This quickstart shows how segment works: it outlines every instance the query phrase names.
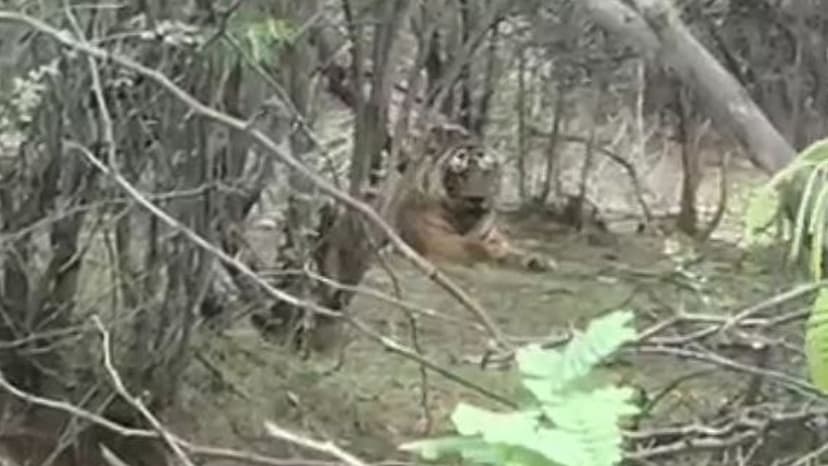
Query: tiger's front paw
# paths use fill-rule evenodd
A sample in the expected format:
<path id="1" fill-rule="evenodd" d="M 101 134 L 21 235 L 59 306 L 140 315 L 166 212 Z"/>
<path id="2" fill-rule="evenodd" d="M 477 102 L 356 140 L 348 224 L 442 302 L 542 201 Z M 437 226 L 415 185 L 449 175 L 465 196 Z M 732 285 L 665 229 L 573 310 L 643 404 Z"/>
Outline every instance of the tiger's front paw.
<path id="1" fill-rule="evenodd" d="M 527 270 L 541 272 L 558 270 L 558 265 L 556 261 L 550 257 L 532 254 L 524 257 L 523 260 L 523 265 Z"/>

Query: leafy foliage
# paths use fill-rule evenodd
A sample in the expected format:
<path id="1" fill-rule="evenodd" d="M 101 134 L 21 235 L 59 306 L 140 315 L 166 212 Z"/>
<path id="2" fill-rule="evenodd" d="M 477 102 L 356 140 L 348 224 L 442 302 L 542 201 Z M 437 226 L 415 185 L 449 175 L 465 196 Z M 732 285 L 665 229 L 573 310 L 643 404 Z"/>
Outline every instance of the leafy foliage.
<path id="1" fill-rule="evenodd" d="M 632 403 L 634 391 L 627 387 L 605 386 L 591 389 L 584 386 L 595 366 L 625 343 L 636 339 L 635 329 L 628 326 L 634 315 L 629 311 L 620 311 L 592 321 L 584 333 L 578 335 L 561 351 L 529 345 L 518 350 L 516 358 L 523 385 L 532 396 L 522 408 L 510 413 L 496 413 L 464 403 L 458 404 L 451 418 L 459 435 L 411 442 L 400 446 L 403 450 L 417 452 L 425 460 L 435 460 L 447 455 L 458 455 L 468 461 L 479 464 L 525 466 L 569 465 L 586 466 L 604 466 L 620 463 L 622 438 L 618 423 L 621 417 L 638 413 L 638 407 Z"/>
<path id="2" fill-rule="evenodd" d="M 780 201 L 778 192 L 774 188 L 767 185 L 763 185 L 754 191 L 746 210 L 745 220 L 746 219 L 745 237 L 749 244 L 756 244 L 759 240 L 759 235 L 768 229 L 775 220 L 780 209 Z"/>
<path id="3" fill-rule="evenodd" d="M 269 17 L 263 18 L 259 15 L 253 16 L 249 14 L 240 14 L 235 17 L 228 32 L 236 39 L 255 62 L 269 65 L 274 64 L 280 51 L 283 47 L 292 43 L 295 36 L 298 32 L 297 28 L 289 21 L 285 19 Z"/>
<path id="4" fill-rule="evenodd" d="M 29 123 L 35 110 L 40 104 L 43 94 L 47 88 L 45 81 L 47 75 L 57 76 L 56 60 L 46 65 L 41 66 L 31 70 L 23 77 L 14 77 L 11 82 L 12 86 L 9 93 L 3 97 L 2 107 L 4 119 L 8 113 L 8 118 L 14 118 L 15 123 L 22 124 Z M 12 126 L 10 121 L 3 120 L 5 125 Z"/>
<path id="5" fill-rule="evenodd" d="M 816 298 L 812 311 L 806 324 L 806 329 L 805 350 L 811 378 L 815 385 L 824 391 L 828 391 L 828 290 L 822 288 Z"/>
<path id="6" fill-rule="evenodd" d="M 10 89 L 0 95 L 0 154 L 5 152 L 12 153 L 24 138 L 25 130 L 31 122 L 48 88 L 47 77 L 58 77 L 57 60 L 30 70 L 23 76 L 12 77 Z"/>
<path id="7" fill-rule="evenodd" d="M 828 167 L 828 139 L 823 139 L 812 144 L 801 152 L 787 167 L 779 172 L 769 182 L 756 189 L 749 203 L 745 217 L 747 239 L 752 242 L 757 241 L 757 235 L 766 229 L 772 221 L 778 219 L 785 221 L 782 210 L 783 204 L 780 189 L 784 184 L 805 180 L 804 188 L 793 225 L 793 234 L 791 241 L 790 258 L 798 257 L 802 250 L 802 245 L 806 235 L 811 237 L 813 244 L 822 244 L 826 223 L 825 213 L 828 200 L 828 184 L 826 178 Z M 810 270 L 816 280 L 822 279 L 823 247 L 811 247 Z"/>
<path id="8" fill-rule="evenodd" d="M 811 244 L 809 269 L 814 281 L 822 280 L 823 271 L 826 219 L 826 208 L 828 204 L 828 184 L 825 179 L 828 174 L 828 139 L 823 139 L 812 144 L 800 153 L 791 164 L 772 178 L 769 182 L 757 189 L 748 207 L 746 214 L 746 236 L 749 241 L 755 241 L 756 233 L 767 227 L 770 222 L 779 217 L 784 223 L 782 195 L 780 188 L 785 183 L 798 183 L 805 182 L 795 219 L 792 223 L 793 231 L 791 242 L 790 257 L 794 258 L 799 256 L 806 236 L 810 237 Z M 822 390 L 828 394 L 828 324 L 828 291 L 821 289 L 816 298 L 806 326 L 806 340 L 805 347 L 811 379 Z"/>

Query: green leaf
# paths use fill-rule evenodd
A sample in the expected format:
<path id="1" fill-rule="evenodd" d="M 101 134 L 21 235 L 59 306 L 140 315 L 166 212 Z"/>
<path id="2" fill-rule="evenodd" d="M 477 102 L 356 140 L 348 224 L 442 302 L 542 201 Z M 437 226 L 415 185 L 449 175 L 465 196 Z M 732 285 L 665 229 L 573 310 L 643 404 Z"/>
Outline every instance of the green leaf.
<path id="1" fill-rule="evenodd" d="M 527 411 L 504 414 L 494 413 L 461 403 L 455 410 L 452 419 L 457 427 L 459 433 L 466 435 L 480 435 L 487 443 L 518 447 L 537 452 L 550 460 L 563 464 L 576 464 L 582 460 L 583 456 L 577 448 L 567 448 L 576 442 L 572 434 L 559 429 L 544 428 L 540 424 L 541 419 L 538 412 Z"/>
<path id="2" fill-rule="evenodd" d="M 260 12 L 251 9 L 243 14 L 238 14 L 233 17 L 228 31 L 229 35 L 237 39 L 245 53 L 257 63 L 271 65 L 275 63 L 284 47 L 294 42 L 299 30 L 292 22 L 284 18 L 262 17 Z M 237 51 L 230 47 L 231 52 Z"/>
<path id="3" fill-rule="evenodd" d="M 621 446 L 623 439 L 618 423 L 619 417 L 638 414 L 640 408 L 634 403 L 635 391 L 630 388 L 605 387 L 589 392 L 572 394 L 564 403 L 544 406 L 544 412 L 556 426 L 574 435 L 573 440 L 580 446 L 579 453 L 591 459 L 581 464 L 598 464 L 605 465 L 617 463 L 621 458 Z"/>
<path id="4" fill-rule="evenodd" d="M 828 163 L 828 137 L 814 142 L 800 152 L 797 157 L 801 161 L 805 163 L 818 164 L 823 164 Z"/>
<path id="5" fill-rule="evenodd" d="M 810 315 L 806 323 L 805 350 L 811 379 L 816 386 L 828 395 L 828 289 L 822 288 L 817 295 Z"/>
<path id="6" fill-rule="evenodd" d="M 801 245 L 804 238 L 805 227 L 805 223 L 811 202 L 814 190 L 816 189 L 817 181 L 819 178 L 819 170 L 814 170 L 809 176 L 798 207 L 796 219 L 794 223 L 794 229 L 792 239 L 791 249 L 789 253 L 789 258 L 793 260 L 799 255 L 801 249 Z"/>
<path id="7" fill-rule="evenodd" d="M 789 181 L 798 174 L 807 169 L 828 163 L 828 137 L 814 142 L 799 153 L 786 167 L 775 174 L 768 183 L 768 187 L 778 188 L 782 183 Z"/>
<path id="8" fill-rule="evenodd" d="M 523 384 L 534 397 L 525 409 L 501 413 L 459 402 L 450 418 L 460 436 L 406 443 L 401 449 L 418 452 L 424 459 L 433 460 L 455 454 L 475 463 L 502 466 L 613 466 L 621 461 L 623 440 L 619 426 L 620 417 L 637 414 L 639 409 L 634 403 L 636 391 L 628 387 L 599 386 L 595 389 L 579 382 L 594 374 L 595 365 L 623 344 L 636 338 L 636 332 L 630 325 L 634 314 L 629 311 L 619 311 L 592 321 L 583 334 L 577 335 L 561 352 L 530 344 L 517 352 L 519 371 Z"/>
<path id="9" fill-rule="evenodd" d="M 555 466 L 560 464 L 550 460 L 537 452 L 525 449 L 520 447 L 502 446 L 501 448 L 503 456 L 503 464 L 507 466 Z"/>
<path id="10" fill-rule="evenodd" d="M 809 229 L 812 234 L 811 261 L 811 272 L 814 280 L 821 280 L 822 276 L 823 244 L 825 228 L 825 217 L 826 201 L 828 201 L 828 186 L 825 185 L 823 180 L 821 189 L 814 206 Z"/>
<path id="11" fill-rule="evenodd" d="M 566 347 L 562 353 L 552 350 L 545 350 L 538 345 L 529 345 L 518 350 L 516 357 L 520 372 L 524 375 L 524 384 L 540 402 L 556 402 L 559 393 L 564 387 L 577 382 L 590 373 L 595 366 L 625 343 L 636 339 L 635 329 L 626 325 L 633 319 L 634 315 L 631 311 L 618 311 L 593 320 L 583 334 L 576 334 Z"/>
<path id="12" fill-rule="evenodd" d="M 747 206 L 745 217 L 745 237 L 748 243 L 754 243 L 756 239 L 757 234 L 767 229 L 775 219 L 779 211 L 780 199 L 777 190 L 769 186 L 765 185 L 754 190 Z"/>
<path id="13" fill-rule="evenodd" d="M 451 418 L 458 432 L 463 435 L 484 435 L 489 441 L 499 442 L 509 438 L 515 434 L 515 432 L 533 428 L 540 416 L 540 411 L 534 410 L 521 411 L 505 414 L 492 412 L 461 402 L 455 409 Z"/>
<path id="14" fill-rule="evenodd" d="M 746 213 L 746 231 L 751 236 L 770 219 L 770 213 L 778 211 L 780 202 L 777 195 L 771 191 L 784 183 L 792 183 L 802 186 L 801 198 L 797 200 L 798 204 L 795 220 L 784 225 L 793 227 L 789 256 L 794 260 L 799 256 L 804 240 L 810 234 L 810 270 L 812 278 L 817 281 L 822 279 L 823 273 L 826 221 L 828 201 L 828 137 L 814 142 L 798 154 L 796 158 L 786 167 L 778 172 L 753 198 Z M 828 291 L 820 289 L 806 324 L 805 350 L 811 379 L 819 389 L 828 394 Z"/>
<path id="15" fill-rule="evenodd" d="M 471 437 L 461 436 L 449 436 L 440 438 L 414 441 L 401 444 L 398 448 L 403 451 L 418 453 L 422 458 L 428 461 L 433 461 L 453 455 L 459 455 L 464 459 L 483 464 L 498 464 L 503 457 L 502 451 L 485 442 L 478 436 Z"/>

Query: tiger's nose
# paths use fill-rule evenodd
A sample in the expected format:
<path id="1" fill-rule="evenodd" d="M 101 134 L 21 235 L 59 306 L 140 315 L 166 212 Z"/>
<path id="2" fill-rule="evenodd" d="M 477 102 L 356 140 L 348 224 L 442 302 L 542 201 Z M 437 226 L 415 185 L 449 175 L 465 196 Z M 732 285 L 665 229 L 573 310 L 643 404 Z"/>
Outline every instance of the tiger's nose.
<path id="1" fill-rule="evenodd" d="M 488 199 L 484 196 L 465 196 L 464 201 L 468 207 L 478 209 L 486 209 L 488 206 Z"/>

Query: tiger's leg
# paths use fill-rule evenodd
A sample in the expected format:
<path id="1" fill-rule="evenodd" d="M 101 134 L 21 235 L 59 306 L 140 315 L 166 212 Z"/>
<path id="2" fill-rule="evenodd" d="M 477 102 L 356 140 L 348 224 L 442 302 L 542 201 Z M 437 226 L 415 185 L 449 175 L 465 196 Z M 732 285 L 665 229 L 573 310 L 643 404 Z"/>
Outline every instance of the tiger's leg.
<path id="1" fill-rule="evenodd" d="M 557 263 L 553 258 L 521 249 L 511 244 L 505 234 L 494 225 L 486 234 L 484 242 L 492 258 L 502 264 L 512 267 L 534 271 L 543 271 L 556 270 L 558 267 Z"/>
<path id="2" fill-rule="evenodd" d="M 412 234 L 410 243 L 417 252 L 436 264 L 453 263 L 466 266 L 470 266 L 477 262 L 486 261 L 489 255 L 487 248 L 481 241 L 469 238 L 456 232 L 451 224 L 443 217 L 442 212 L 437 211 L 427 212 L 423 211 L 411 225 Z"/>

